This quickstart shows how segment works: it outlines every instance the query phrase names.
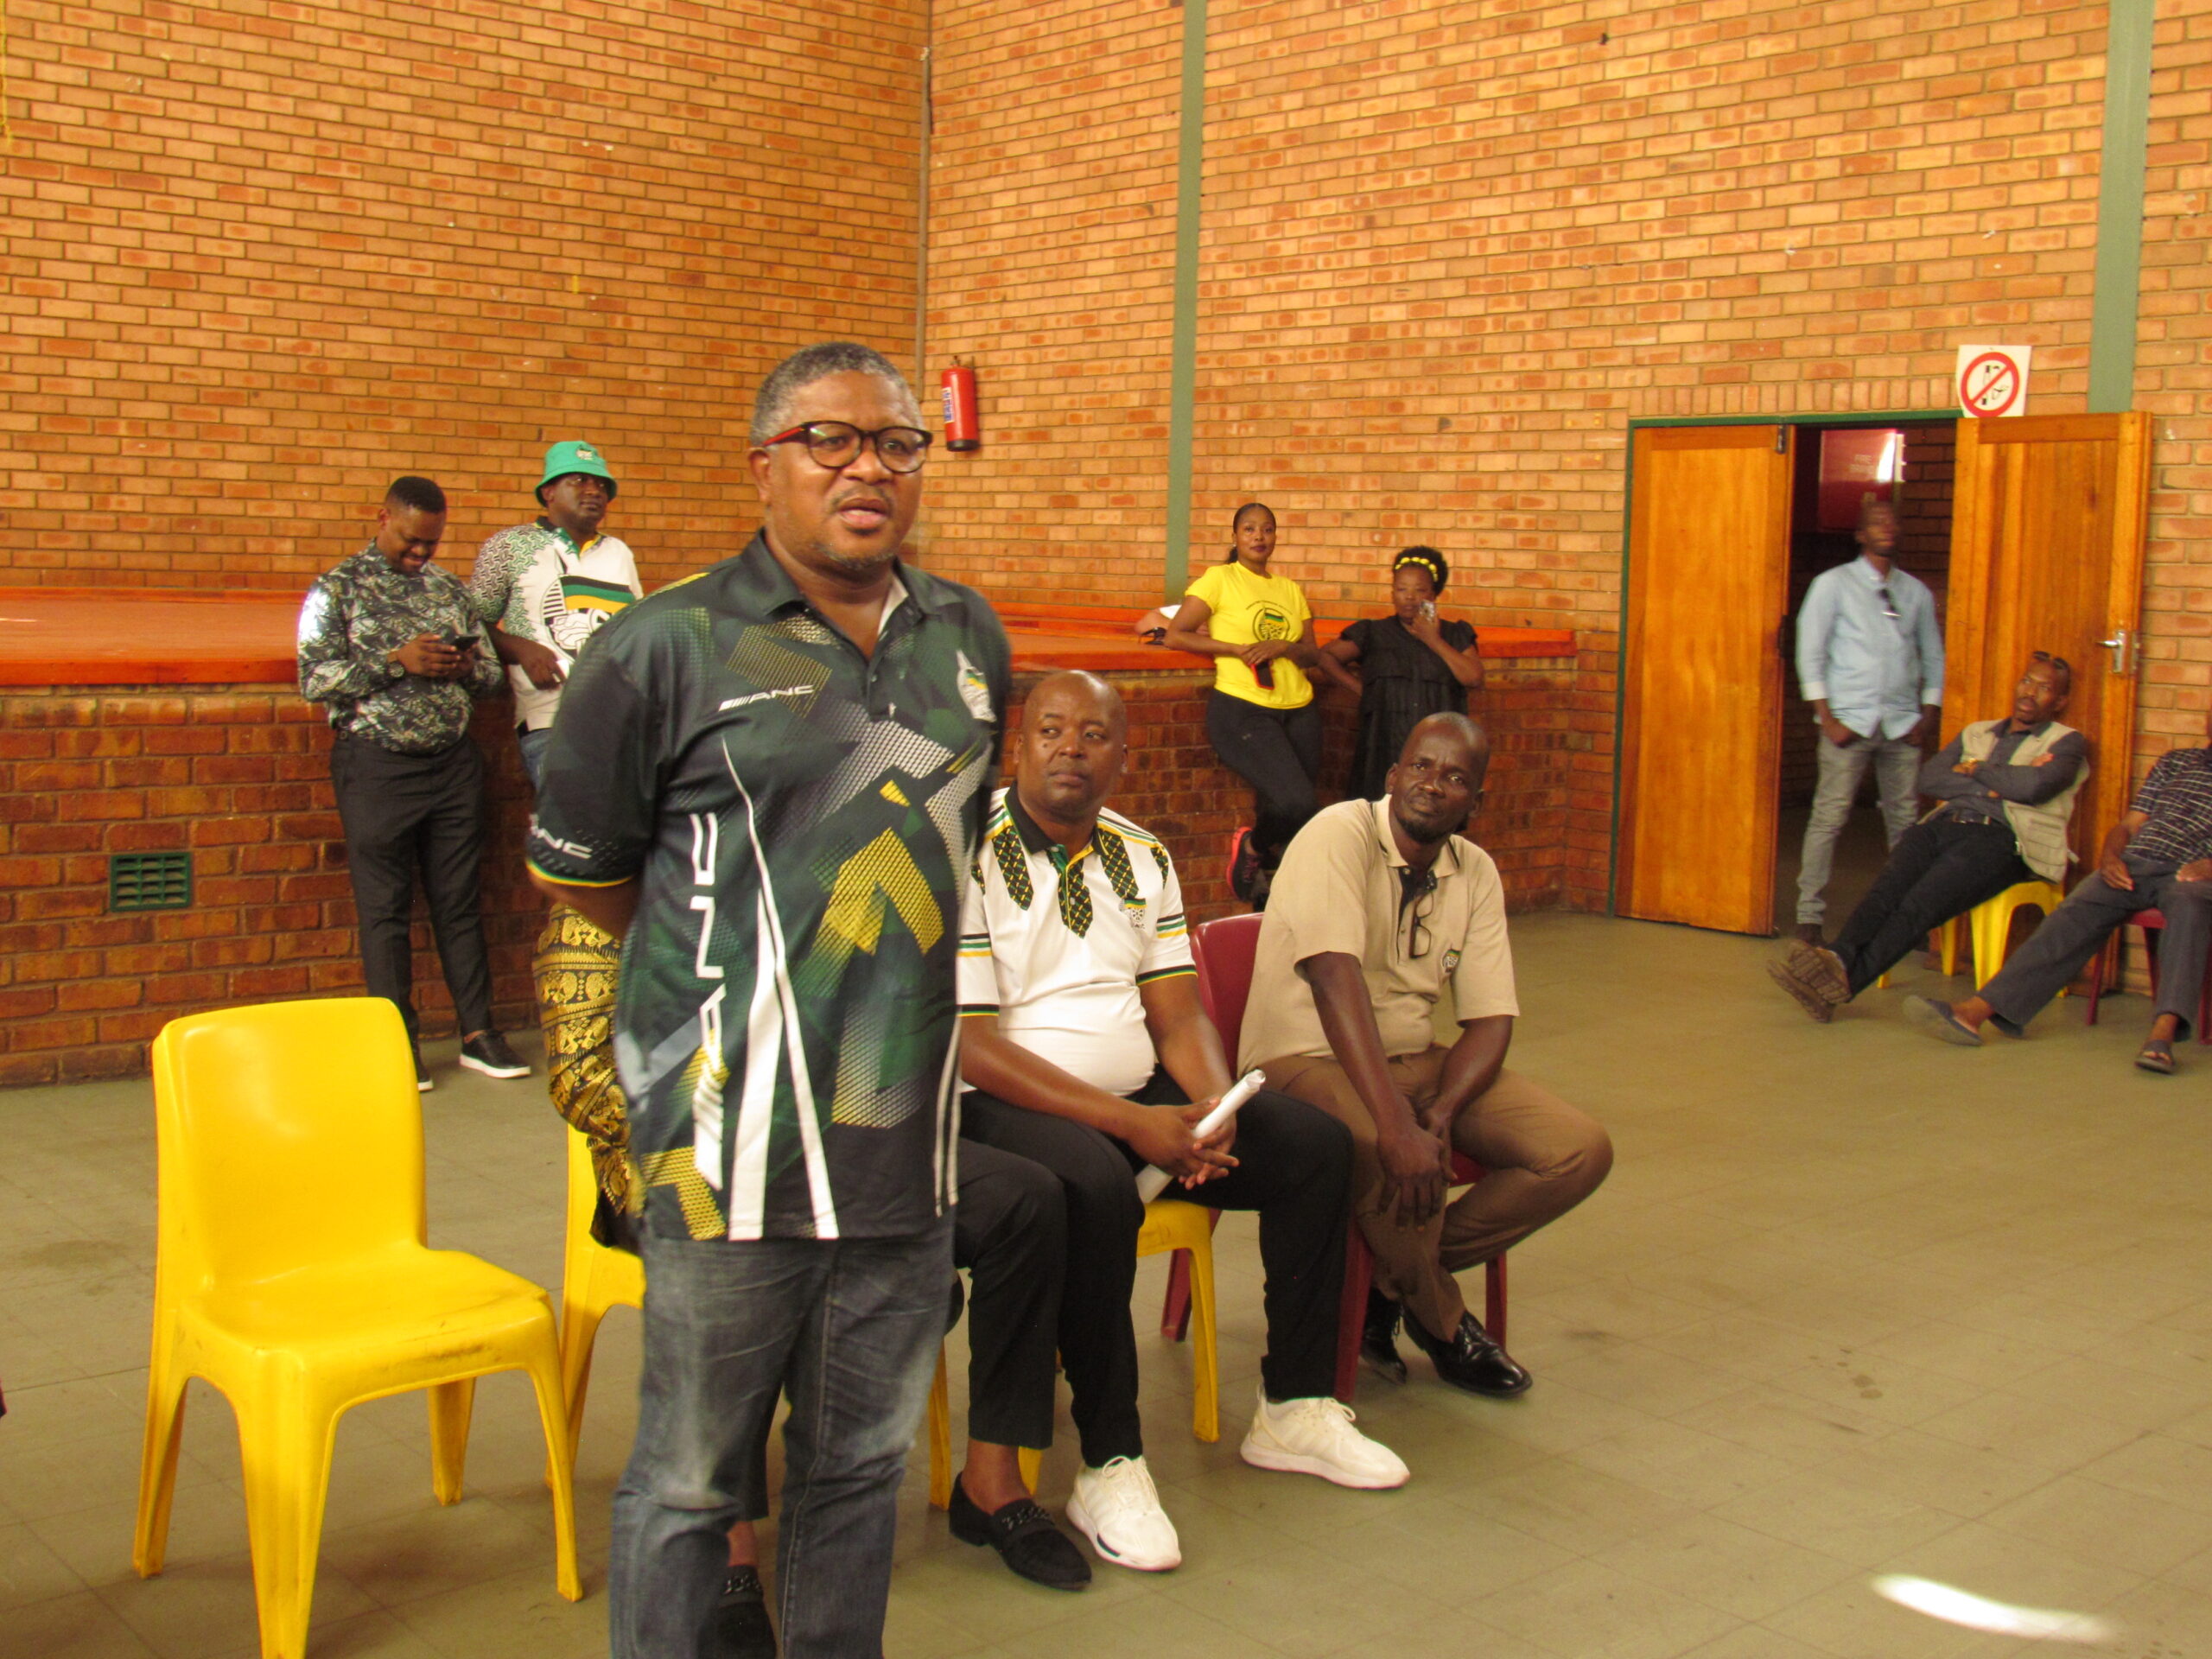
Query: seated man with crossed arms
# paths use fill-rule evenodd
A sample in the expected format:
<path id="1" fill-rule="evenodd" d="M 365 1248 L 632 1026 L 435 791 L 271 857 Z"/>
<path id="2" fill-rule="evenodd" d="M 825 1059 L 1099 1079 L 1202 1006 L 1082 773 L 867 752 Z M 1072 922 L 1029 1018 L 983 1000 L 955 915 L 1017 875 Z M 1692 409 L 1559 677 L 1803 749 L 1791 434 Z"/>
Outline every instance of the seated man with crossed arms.
<path id="1" fill-rule="evenodd" d="M 1104 1560 L 1142 1571 L 1179 1565 L 1180 1543 L 1145 1464 L 1131 1297 L 1142 1206 L 1135 1177 L 1148 1163 L 1181 1178 L 1198 1204 L 1259 1212 L 1268 1335 L 1259 1400 L 1240 1455 L 1259 1468 L 1316 1474 L 1341 1485 L 1380 1490 L 1405 1483 L 1406 1465 L 1353 1427 L 1351 1414 L 1332 1397 L 1347 1214 L 1350 1139 L 1321 1112 L 1265 1091 L 1250 1099 L 1229 1127 L 1199 1140 L 1192 1128 L 1234 1080 L 1198 995 L 1177 878 L 1164 846 L 1129 820 L 1103 810 L 1127 758 L 1127 715 L 1117 693 L 1094 675 L 1064 671 L 1040 681 L 1024 705 L 1014 785 L 994 799 L 963 914 L 959 960 L 963 1145 L 980 1143 L 1044 1164 L 1062 1182 L 1067 1221 L 1058 1338 L 1084 1457 L 1067 1515 Z"/>
<path id="2" fill-rule="evenodd" d="M 2068 841 L 2073 806 L 2088 775 L 2087 738 L 2058 721 L 2071 691 L 2071 669 L 2063 658 L 2037 651 L 2016 685 L 2011 718 L 1971 723 L 1922 766 L 1916 787 L 1940 804 L 1899 837 L 1882 873 L 1830 945 L 1793 938 L 1786 958 L 1768 963 L 1769 976 L 1818 1022 L 1830 1022 L 1834 1010 L 1874 983 L 1931 930 L 2018 885 L 2038 878 L 2061 885 L 2073 855 Z"/>
<path id="3" fill-rule="evenodd" d="M 1496 1397 L 1524 1392 L 1530 1380 L 1465 1308 L 1454 1274 L 1490 1261 L 1583 1200 L 1611 1170 L 1611 1144 L 1599 1123 L 1535 1083 L 1503 1069 L 1517 1010 L 1501 881 L 1490 855 L 1460 835 L 1482 798 L 1489 749 L 1484 729 L 1464 715 L 1445 712 L 1416 724 L 1388 779 L 1384 799 L 1344 801 L 1322 810 L 1287 849 L 1262 925 L 1241 1042 L 1242 1065 L 1264 1068 L 1270 1086 L 1326 1109 L 1351 1129 L 1354 1146 L 1353 1208 L 1376 1262 L 1361 1357 L 1394 1382 L 1406 1376 L 1395 1340 L 1400 1320 L 1447 1384 Z M 1435 1043 L 1432 1016 L 1448 982 L 1460 1035 L 1449 1048 Z M 1446 1203 L 1455 1150 L 1488 1172 L 1455 1202 Z"/>

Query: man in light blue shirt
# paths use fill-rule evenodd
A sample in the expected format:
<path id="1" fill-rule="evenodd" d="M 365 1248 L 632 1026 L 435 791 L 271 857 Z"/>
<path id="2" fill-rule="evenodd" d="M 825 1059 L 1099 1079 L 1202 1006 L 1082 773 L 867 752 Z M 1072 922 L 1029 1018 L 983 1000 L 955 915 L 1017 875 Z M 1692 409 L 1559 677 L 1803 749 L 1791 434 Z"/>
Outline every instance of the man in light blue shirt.
<path id="1" fill-rule="evenodd" d="M 1859 558 L 1816 576 L 1799 612 L 1796 671 L 1820 728 L 1818 783 L 1803 843 L 1799 881 L 1796 936 L 1819 944 L 1834 848 L 1869 763 L 1874 766 L 1888 843 L 1891 849 L 1916 817 L 1916 777 L 1922 760 L 1921 739 L 1938 722 L 1945 664 L 1942 631 L 1929 588 L 1892 563 L 1898 532 L 1894 510 L 1888 503 L 1869 500 L 1862 509 L 1857 533 Z"/>

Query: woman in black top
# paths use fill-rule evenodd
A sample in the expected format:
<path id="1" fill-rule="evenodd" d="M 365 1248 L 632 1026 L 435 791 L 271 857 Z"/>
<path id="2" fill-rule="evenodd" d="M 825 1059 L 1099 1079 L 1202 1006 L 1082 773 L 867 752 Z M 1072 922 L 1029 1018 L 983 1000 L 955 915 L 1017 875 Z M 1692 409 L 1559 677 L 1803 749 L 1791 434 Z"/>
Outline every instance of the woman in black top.
<path id="1" fill-rule="evenodd" d="M 1362 685 L 1357 741 L 1347 792 L 1354 798 L 1373 799 L 1384 794 L 1387 779 L 1415 723 L 1437 712 L 1466 712 L 1467 694 L 1483 687 L 1484 671 L 1472 626 L 1465 621 L 1438 621 L 1434 602 L 1449 576 L 1444 555 L 1425 545 L 1401 550 L 1392 563 L 1393 615 L 1356 621 L 1325 651 L 1343 664 L 1356 664 Z"/>

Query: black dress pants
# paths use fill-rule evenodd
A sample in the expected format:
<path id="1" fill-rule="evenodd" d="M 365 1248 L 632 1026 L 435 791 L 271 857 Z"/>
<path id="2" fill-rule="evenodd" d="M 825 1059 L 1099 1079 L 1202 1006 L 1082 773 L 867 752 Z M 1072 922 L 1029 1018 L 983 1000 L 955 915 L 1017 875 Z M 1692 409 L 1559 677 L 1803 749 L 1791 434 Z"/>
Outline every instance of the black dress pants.
<path id="1" fill-rule="evenodd" d="M 1945 817 L 1915 824 L 1901 836 L 1878 879 L 1850 915 L 1831 947 L 1845 966 L 1853 995 L 1872 984 L 1900 960 L 1932 929 L 2018 884 L 2037 879 L 2019 855 L 2013 831 L 2007 823 Z"/>
<path id="2" fill-rule="evenodd" d="M 1067 1247 L 1059 1308 L 1058 1348 L 1085 1465 L 1097 1468 L 1114 1458 L 1142 1456 L 1138 1362 L 1131 1308 L 1137 1237 L 1144 1216 L 1133 1179 L 1142 1162 L 1126 1143 L 1072 1121 L 1019 1108 L 976 1090 L 963 1097 L 963 1137 L 1033 1160 L 1059 1177 L 1066 1205 Z M 1280 1400 L 1329 1395 L 1333 1389 L 1352 1152 L 1351 1134 L 1328 1114 L 1281 1093 L 1262 1090 L 1240 1109 L 1234 1147 L 1238 1166 L 1187 1196 L 1211 1208 L 1259 1211 L 1268 1342 L 1262 1378 L 1270 1398 Z M 1163 1071 L 1135 1099 L 1145 1104 L 1182 1103 L 1186 1098 Z"/>
<path id="3" fill-rule="evenodd" d="M 1292 838 L 1319 810 L 1317 786 L 1322 760 L 1323 727 L 1315 704 L 1288 710 L 1272 709 L 1217 690 L 1209 695 L 1205 720 L 1207 734 L 1219 759 L 1253 787 L 1256 801 L 1252 844 L 1262 870 L 1273 872 Z"/>
<path id="4" fill-rule="evenodd" d="M 332 779 L 345 834 L 368 995 L 388 998 L 399 1007 L 411 1044 L 417 1037 L 417 1017 L 411 998 L 412 970 L 410 919 L 418 867 L 445 978 L 463 1035 L 491 1028 L 491 981 L 480 912 L 479 870 L 483 838 L 484 787 L 481 759 L 467 736 L 441 753 L 419 755 L 396 753 L 365 738 L 340 734 L 331 751 Z"/>
<path id="5" fill-rule="evenodd" d="M 968 1436 L 971 1440 L 1045 1449 L 1052 1444 L 1058 1320 L 1066 1249 L 1065 1208 L 1060 1183 L 1052 1173 L 1030 1160 L 974 1141 L 959 1147 L 954 1264 L 970 1272 Z"/>

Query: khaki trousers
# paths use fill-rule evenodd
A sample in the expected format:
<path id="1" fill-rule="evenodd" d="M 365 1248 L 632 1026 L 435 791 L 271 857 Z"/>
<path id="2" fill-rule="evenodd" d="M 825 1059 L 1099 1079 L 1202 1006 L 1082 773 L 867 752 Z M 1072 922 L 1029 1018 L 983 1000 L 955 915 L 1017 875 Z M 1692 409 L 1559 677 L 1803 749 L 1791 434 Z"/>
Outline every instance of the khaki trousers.
<path id="1" fill-rule="evenodd" d="M 1331 1057 L 1292 1056 L 1264 1064 L 1268 1085 L 1330 1112 L 1350 1128 L 1354 1141 L 1353 1214 L 1376 1260 L 1375 1287 L 1400 1302 L 1433 1336 L 1449 1340 L 1467 1311 L 1454 1274 L 1497 1256 L 1580 1202 L 1601 1184 L 1611 1166 L 1612 1149 L 1606 1131 L 1590 1116 L 1529 1080 L 1506 1071 L 1454 1120 L 1452 1146 L 1484 1167 L 1487 1173 L 1422 1228 L 1404 1227 L 1382 1211 L 1382 1183 L 1372 1116 L 1341 1066 Z M 1418 1110 L 1433 1101 L 1448 1050 L 1434 1046 L 1388 1062 L 1393 1081 Z"/>

